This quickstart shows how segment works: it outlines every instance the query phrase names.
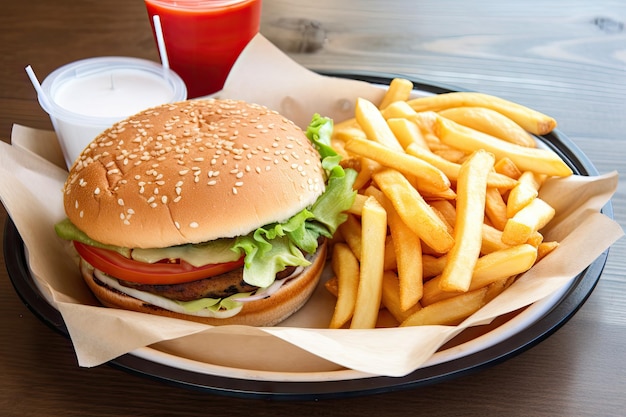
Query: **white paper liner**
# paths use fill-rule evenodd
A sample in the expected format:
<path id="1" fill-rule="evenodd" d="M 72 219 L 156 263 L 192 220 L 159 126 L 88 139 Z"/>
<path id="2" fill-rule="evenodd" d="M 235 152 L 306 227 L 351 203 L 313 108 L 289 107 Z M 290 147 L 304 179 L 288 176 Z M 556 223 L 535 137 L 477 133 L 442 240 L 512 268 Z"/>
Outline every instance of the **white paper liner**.
<path id="1" fill-rule="evenodd" d="M 75 263 L 68 255 L 67 244 L 55 235 L 52 225 L 64 218 L 61 189 L 67 175 L 53 134 L 15 125 L 10 145 L 0 142 L 0 197 L 23 239 L 29 254 L 29 264 L 35 280 L 50 303 L 60 311 L 70 334 L 80 366 L 90 367 L 104 363 L 126 353 L 148 346 L 201 363 L 254 371 L 310 373 L 340 371 L 343 367 L 370 375 L 403 376 L 425 364 L 444 343 L 470 326 L 487 323 L 494 318 L 543 299 L 566 285 L 624 233 L 619 225 L 599 212 L 615 191 L 618 179 L 616 172 L 596 177 L 577 177 L 549 180 L 542 188 L 541 197 L 555 206 L 559 214 L 547 231 L 546 240 L 559 239 L 561 245 L 502 294 L 459 326 L 434 326 L 365 330 L 326 330 L 334 304 L 333 298 L 321 286 L 304 308 L 279 326 L 271 328 L 253 328 L 241 326 L 212 327 L 192 322 L 100 307 L 82 281 Z M 319 76 L 297 65 L 259 35 L 249 45 L 233 69 L 221 96 L 246 100 L 268 105 L 305 127 L 316 112 L 339 121 L 353 116 L 355 99 L 362 96 L 376 103 L 384 94 L 380 88 L 363 82 Z"/>

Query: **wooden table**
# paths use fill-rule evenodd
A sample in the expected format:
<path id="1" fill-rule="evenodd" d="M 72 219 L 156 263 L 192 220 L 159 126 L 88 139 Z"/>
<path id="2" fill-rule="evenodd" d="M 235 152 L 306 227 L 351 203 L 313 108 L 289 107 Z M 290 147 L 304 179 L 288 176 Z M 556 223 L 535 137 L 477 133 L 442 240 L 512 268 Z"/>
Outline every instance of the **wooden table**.
<path id="1" fill-rule="evenodd" d="M 626 32 L 626 5 L 614 0 L 497 2 L 493 0 L 470 2 L 448 0 L 339 2 L 319 0 L 306 7 L 293 1 L 265 0 L 262 31 L 269 37 L 295 37 L 296 42 L 282 43 L 299 63 L 316 70 L 402 74 L 426 81 L 496 94 L 528 105 L 557 117 L 560 128 L 585 152 L 601 173 L 626 170 Z M 299 402 L 232 398 L 181 389 L 104 366 L 88 369 L 78 367 L 70 341 L 53 332 L 27 309 L 13 290 L 3 262 L 0 279 L 0 408 L 3 416 L 45 416 L 306 415 L 404 415 L 615 416 L 624 414 L 626 385 L 626 278 L 626 240 L 613 245 L 599 285 L 578 313 L 557 333 L 525 353 L 481 372 L 432 386 L 362 397 Z M 39 128 L 51 128 L 48 117 L 41 109 L 23 68 L 30 63 L 41 78 L 63 64 L 90 56 L 123 55 L 159 60 L 142 1 L 112 0 L 107 1 L 31 0 L 4 3 L 0 17 L 0 137 L 8 142 L 13 122 Z M 626 191 L 621 184 L 613 200 L 616 221 L 626 225 Z M 0 222 L 6 221 L 6 211 L 2 208 Z"/>

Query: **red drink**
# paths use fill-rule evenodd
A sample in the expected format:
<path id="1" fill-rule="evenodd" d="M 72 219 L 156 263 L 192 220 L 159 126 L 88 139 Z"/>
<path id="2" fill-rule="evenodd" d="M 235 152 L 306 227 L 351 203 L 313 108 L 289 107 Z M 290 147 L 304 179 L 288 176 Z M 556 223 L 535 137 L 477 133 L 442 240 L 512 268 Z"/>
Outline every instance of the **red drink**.
<path id="1" fill-rule="evenodd" d="M 189 99 L 214 93 L 222 88 L 232 66 L 245 46 L 259 32 L 261 8 L 261 0 L 144 0 L 152 23 L 153 15 L 159 15 L 170 66 L 186 83 Z"/>

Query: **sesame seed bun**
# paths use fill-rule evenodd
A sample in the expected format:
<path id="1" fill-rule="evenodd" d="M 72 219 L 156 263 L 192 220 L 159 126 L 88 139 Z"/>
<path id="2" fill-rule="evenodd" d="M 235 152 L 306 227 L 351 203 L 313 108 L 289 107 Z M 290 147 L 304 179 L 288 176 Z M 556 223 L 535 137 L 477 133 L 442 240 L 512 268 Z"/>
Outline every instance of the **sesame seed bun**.
<path id="1" fill-rule="evenodd" d="M 95 138 L 74 163 L 64 187 L 64 203 L 66 213 L 71 222 L 93 239 L 102 243 L 126 247 L 153 248 L 208 241 L 221 238 L 243 235 L 269 223 L 283 221 L 314 203 L 324 190 L 324 178 L 318 154 L 300 128 L 279 114 L 262 106 L 239 101 L 209 99 L 186 101 L 151 108 L 116 124 Z"/>
<path id="2" fill-rule="evenodd" d="M 301 308 L 311 296 L 317 285 L 323 270 L 326 258 L 326 245 L 325 241 L 311 259 L 312 263 L 299 274 L 283 285 L 278 291 L 267 298 L 254 301 L 245 302 L 241 311 L 232 317 L 222 318 L 217 318 L 197 316 L 171 311 L 145 302 L 109 287 L 94 276 L 94 269 L 81 259 L 81 273 L 84 280 L 96 297 L 104 306 L 181 319 L 194 321 L 210 325 L 235 325 L 264 326 L 274 326 L 293 314 Z"/>

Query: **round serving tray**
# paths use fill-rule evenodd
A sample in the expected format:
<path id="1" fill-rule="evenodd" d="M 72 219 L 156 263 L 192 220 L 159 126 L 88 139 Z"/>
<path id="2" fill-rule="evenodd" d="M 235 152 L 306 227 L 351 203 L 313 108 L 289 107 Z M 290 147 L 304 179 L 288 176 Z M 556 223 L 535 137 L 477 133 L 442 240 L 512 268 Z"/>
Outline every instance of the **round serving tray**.
<path id="1" fill-rule="evenodd" d="M 471 354 L 419 369 L 403 377 L 389 377 L 379 376 L 326 380 L 317 378 L 310 380 L 254 380 L 195 371 L 190 368 L 174 366 L 165 362 L 151 360 L 150 355 L 146 356 L 129 353 L 109 362 L 112 366 L 131 373 L 181 387 L 239 397 L 246 397 L 303 400 L 363 395 L 406 389 L 436 383 L 478 371 L 501 362 L 523 352 L 551 335 L 570 319 L 585 302 L 595 287 L 602 273 L 608 254 L 608 249 L 585 270 L 575 278 L 570 286 L 546 313 L 536 321 L 504 340 Z M 65 337 L 69 335 L 60 313 L 48 303 L 34 282 L 30 272 L 23 242 L 10 217 L 5 224 L 4 239 L 4 256 L 9 276 L 18 295 L 28 307 L 38 318 Z M 598 175 L 597 171 L 591 162 L 575 144 L 558 130 L 538 138 L 540 142 L 560 155 L 577 175 Z M 388 85 L 394 75 L 382 75 L 335 73 L 327 75 L 356 79 L 382 85 Z M 438 94 L 453 91 L 447 88 L 412 80 L 417 91 Z M 606 216 L 613 218 L 612 205 L 608 203 L 602 210 Z"/>

